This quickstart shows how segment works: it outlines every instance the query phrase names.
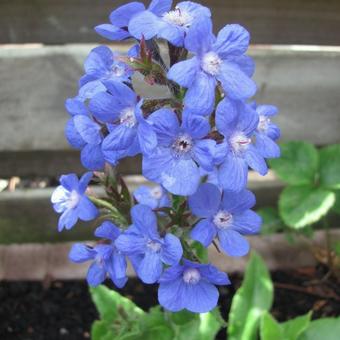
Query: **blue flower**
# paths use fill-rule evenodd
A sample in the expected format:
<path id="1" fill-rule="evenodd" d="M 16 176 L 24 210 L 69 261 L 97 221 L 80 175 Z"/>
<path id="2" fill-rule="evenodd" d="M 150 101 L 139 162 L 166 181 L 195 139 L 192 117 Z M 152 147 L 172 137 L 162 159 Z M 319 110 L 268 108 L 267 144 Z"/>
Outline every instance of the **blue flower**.
<path id="1" fill-rule="evenodd" d="M 181 259 L 183 252 L 180 240 L 172 234 L 166 234 L 162 238 L 157 231 L 157 219 L 155 214 L 150 207 L 143 205 L 137 205 L 132 208 L 131 213 L 133 223 L 125 233 L 118 237 L 115 243 L 116 247 L 123 253 L 130 256 L 138 275 L 143 282 L 148 284 L 155 283 L 159 278 L 163 270 L 163 264 L 170 265 L 177 264 Z"/>
<path id="2" fill-rule="evenodd" d="M 65 127 L 65 136 L 71 146 L 81 150 L 81 161 L 84 167 L 90 170 L 101 170 L 105 164 L 104 156 L 102 152 L 102 140 L 103 142 L 102 126 L 93 120 L 86 105 L 78 99 L 68 99 L 65 105 L 67 110 L 72 117 L 67 123 Z"/>
<path id="3" fill-rule="evenodd" d="M 238 102 L 224 99 L 219 104 L 216 110 L 216 126 L 218 130 L 225 138 L 225 143 L 224 143 L 226 155 L 223 162 L 219 168 L 219 178 L 220 184 L 224 189 L 237 192 L 242 190 L 246 187 L 248 175 L 248 166 L 262 175 L 266 174 L 268 170 L 267 165 L 263 157 L 253 142 L 252 138 L 257 128 L 259 121 L 258 115 L 254 109 L 249 105 L 239 101 Z"/>
<path id="4" fill-rule="evenodd" d="M 78 178 L 75 174 L 64 175 L 60 177 L 60 181 L 61 185 L 56 188 L 53 193 L 51 199 L 52 204 L 55 211 L 62 214 L 59 219 L 58 226 L 58 230 L 61 231 L 65 228 L 70 229 L 77 223 L 78 219 L 85 221 L 90 221 L 97 217 L 98 213 L 98 210 L 85 194 L 88 184 L 92 177 L 92 173 L 88 172 L 83 175 L 79 181 Z"/>
<path id="5" fill-rule="evenodd" d="M 189 206 L 193 214 L 201 219 L 192 230 L 190 235 L 192 239 L 201 242 L 206 248 L 210 245 L 215 237 L 218 237 L 221 248 L 230 256 L 242 256 L 247 254 L 249 250 L 249 242 L 241 235 L 254 234 L 259 232 L 262 220 L 254 211 L 250 210 L 255 204 L 255 197 L 250 191 L 244 190 L 238 193 L 227 191 L 221 192 L 214 184 L 206 183 L 201 185 L 195 194 L 189 197 Z"/>
<path id="6" fill-rule="evenodd" d="M 153 209 L 155 209 L 165 207 L 170 207 L 171 203 L 167 191 L 159 185 L 152 187 L 142 185 L 135 190 L 133 194 L 134 197 L 138 203 L 148 206 Z"/>
<path id="7" fill-rule="evenodd" d="M 229 278 L 225 273 L 221 272 L 211 264 L 197 264 L 184 259 L 184 264 L 171 267 L 164 272 L 159 281 L 158 299 L 160 304 L 166 309 L 172 312 L 177 312 L 183 309 L 196 313 L 206 313 L 216 307 L 218 301 L 219 293 L 215 285 L 226 285 L 230 284 Z"/>
<path id="8" fill-rule="evenodd" d="M 275 142 L 280 136 L 280 129 L 276 125 L 271 122 L 271 117 L 277 114 L 278 110 L 275 106 L 269 105 L 260 105 L 256 107 L 256 111 L 259 116 L 259 122 L 255 134 L 256 139 L 255 144 L 258 149 L 264 158 L 275 158 L 280 157 L 280 148 Z"/>
<path id="9" fill-rule="evenodd" d="M 94 247 L 91 247 L 80 243 L 74 244 L 69 254 L 69 258 L 72 262 L 81 263 L 92 260 L 94 261 L 89 268 L 87 274 L 87 280 L 90 286 L 96 286 L 105 281 L 107 274 L 118 288 L 122 288 L 127 281 L 126 272 L 127 264 L 125 256 L 118 251 L 114 245 L 114 242 L 119 236 L 121 232 L 119 228 L 110 222 L 106 221 L 94 231 L 96 237 L 104 238 L 110 242 L 107 243 L 99 244 Z"/>
<path id="10" fill-rule="evenodd" d="M 143 175 L 150 180 L 161 184 L 165 189 L 174 194 L 183 196 L 193 194 L 196 190 L 199 184 L 201 176 L 199 168 L 201 167 L 209 171 L 213 169 L 213 161 L 216 144 L 216 142 L 210 139 L 204 139 L 210 131 L 210 126 L 208 122 L 204 117 L 183 112 L 183 121 L 181 127 L 175 113 L 168 109 L 160 109 L 152 114 L 148 119 L 151 123 L 154 130 L 157 136 L 158 146 L 152 154 L 143 156 Z"/>
<path id="11" fill-rule="evenodd" d="M 115 81 L 105 81 L 104 83 L 108 91 L 99 93 L 94 96 L 90 102 L 90 109 L 97 120 L 107 124 L 109 133 L 105 138 L 102 145 L 102 149 L 105 159 L 112 164 L 115 165 L 119 159 L 129 156 L 134 156 L 140 152 L 147 153 L 152 152 L 157 143 L 156 136 L 148 122 L 143 118 L 143 114 L 141 110 L 142 100 L 138 101 L 137 95 L 125 84 Z"/>
<path id="12" fill-rule="evenodd" d="M 155 37 L 162 38 L 168 41 L 173 45 L 181 47 L 183 46 L 185 36 L 194 21 L 199 20 L 204 17 L 211 17 L 211 13 L 209 9 L 201 5 L 189 1 L 185 1 L 177 4 L 174 10 L 170 10 L 170 7 L 164 7 L 163 12 L 154 13 L 150 10 L 144 11 L 136 15 L 130 20 L 128 28 L 130 33 L 136 38 L 141 39 L 143 35 L 146 40 L 151 39 Z"/>
<path id="13" fill-rule="evenodd" d="M 256 91 L 256 86 L 254 82 L 251 78 L 254 70 L 254 64 L 251 58 L 244 54 L 249 46 L 249 33 L 242 27 L 235 24 L 225 26 L 218 34 L 216 39 L 212 32 L 212 24 L 210 18 L 204 16 L 201 20 L 194 22 L 189 30 L 185 39 L 185 47 L 194 54 L 193 58 L 178 63 L 172 66 L 168 73 L 168 78 L 176 82 L 183 87 L 188 88 L 184 100 L 186 107 L 192 111 L 201 114 L 210 114 L 213 110 L 215 102 L 215 93 L 217 82 L 220 82 L 223 89 L 227 96 L 234 99 L 246 99 L 252 97 Z"/>
<path id="14" fill-rule="evenodd" d="M 112 80 L 124 82 L 130 82 L 130 78 L 133 72 L 126 64 L 117 60 L 117 56 L 106 46 L 100 46 L 93 49 L 88 56 L 84 63 L 85 75 L 80 79 L 79 84 L 80 88 L 86 85 L 88 89 L 90 86 L 92 89 L 91 94 L 93 95 L 99 92 L 104 92 L 102 81 L 108 80 Z M 85 96 L 87 100 L 91 97 Z M 81 88 L 80 93 L 84 92 Z M 95 88 L 98 87 L 98 90 Z"/>
<path id="15" fill-rule="evenodd" d="M 141 12 L 145 11 L 145 5 L 139 2 L 132 2 L 119 7 L 110 14 L 110 20 L 111 24 L 104 24 L 96 26 L 95 29 L 97 33 L 107 39 L 115 41 L 119 41 L 127 39 L 131 37 L 131 32 L 128 31 L 128 27 L 131 20 L 136 15 Z M 156 15 L 160 15 L 165 12 L 170 10 L 172 4 L 172 0 L 152 0 L 148 8 L 148 10 Z"/>

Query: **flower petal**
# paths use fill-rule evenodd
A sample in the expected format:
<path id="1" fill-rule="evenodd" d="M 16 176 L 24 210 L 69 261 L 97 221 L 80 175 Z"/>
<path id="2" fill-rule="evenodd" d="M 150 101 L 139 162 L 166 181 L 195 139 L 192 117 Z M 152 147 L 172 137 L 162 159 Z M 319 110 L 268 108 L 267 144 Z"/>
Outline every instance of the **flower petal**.
<path id="1" fill-rule="evenodd" d="M 268 172 L 268 167 L 263 157 L 259 152 L 253 145 L 249 145 L 249 146 L 244 155 L 246 161 L 251 168 L 256 171 L 261 175 L 263 176 L 267 174 Z"/>
<path id="2" fill-rule="evenodd" d="M 114 122 L 118 117 L 120 112 L 124 107 L 115 97 L 106 92 L 102 92 L 95 95 L 91 100 L 89 104 L 89 108 L 95 117 L 99 120 L 103 122 Z"/>
<path id="3" fill-rule="evenodd" d="M 210 125 L 207 119 L 204 117 L 196 115 L 186 110 L 186 111 L 183 112 L 183 118 L 182 129 L 184 129 L 191 137 L 195 139 L 199 139 L 205 137 L 209 133 L 210 129 Z"/>
<path id="4" fill-rule="evenodd" d="M 80 200 L 77 207 L 77 210 L 79 218 L 84 221 L 89 221 L 94 219 L 98 216 L 99 212 L 95 205 L 85 196 L 83 196 Z"/>
<path id="5" fill-rule="evenodd" d="M 194 153 L 193 157 L 198 164 L 204 169 L 208 171 L 212 171 L 214 168 L 214 157 L 216 149 L 216 143 L 214 140 L 208 139 L 203 139 L 205 140 L 200 140 L 196 142 L 193 149 L 193 153 Z"/>
<path id="6" fill-rule="evenodd" d="M 161 258 L 162 262 L 163 262 L 168 265 L 173 265 L 177 264 L 181 260 L 183 253 L 183 251 L 181 243 L 179 239 L 175 236 L 171 234 L 166 234 L 165 238 L 164 239 L 164 246 L 162 247 Z"/>
<path id="7" fill-rule="evenodd" d="M 68 98 L 65 102 L 65 107 L 66 109 L 72 116 L 77 115 L 88 115 L 88 110 L 86 106 L 83 102 L 78 99 L 72 98 Z"/>
<path id="8" fill-rule="evenodd" d="M 197 284 L 184 284 L 184 291 L 182 296 L 183 300 L 183 304 L 186 309 L 194 313 L 206 313 L 210 311 L 217 306 L 218 299 L 219 293 L 216 287 L 212 284 L 204 280 L 200 280 Z"/>
<path id="9" fill-rule="evenodd" d="M 216 82 L 215 78 L 209 75 L 204 72 L 198 72 L 192 84 L 186 93 L 184 100 L 187 109 L 194 113 L 201 115 L 209 115 L 213 110 L 214 105 L 215 101 L 215 94 Z"/>
<path id="10" fill-rule="evenodd" d="M 239 233 L 246 234 L 255 234 L 259 232 L 261 227 L 262 221 L 261 217 L 258 214 L 251 210 L 247 210 L 243 212 L 238 214 L 233 215 L 233 218 L 232 229 L 238 231 Z"/>
<path id="11" fill-rule="evenodd" d="M 101 143 L 102 137 L 100 133 L 101 127 L 91 119 L 87 116 L 83 115 L 76 115 L 74 118 L 74 123 L 75 127 L 83 139 L 86 143 L 96 145 Z"/>
<path id="12" fill-rule="evenodd" d="M 148 8 L 148 10 L 154 13 L 155 14 L 160 16 L 166 12 L 170 11 L 172 4 L 173 1 L 171 0 L 152 0 Z"/>
<path id="13" fill-rule="evenodd" d="M 256 133 L 256 138 L 255 147 L 264 158 L 276 158 L 280 157 L 280 147 L 270 138 L 266 135 L 262 133 Z"/>
<path id="14" fill-rule="evenodd" d="M 166 309 L 172 312 L 178 312 L 184 308 L 184 289 L 185 289 L 183 281 L 181 278 L 179 278 L 173 281 L 163 282 L 161 281 L 159 286 L 158 293 L 158 300 L 160 304 Z"/>
<path id="15" fill-rule="evenodd" d="M 110 40 L 114 41 L 118 41 L 123 40 L 130 37 L 130 33 L 126 30 L 115 26 L 110 24 L 103 24 L 99 25 L 94 28 L 97 33 L 103 37 Z"/>
<path id="16" fill-rule="evenodd" d="M 169 71 L 167 75 L 168 79 L 172 80 L 176 82 L 183 87 L 189 88 L 192 84 L 194 80 L 199 69 L 199 61 L 197 57 L 193 57 L 193 58 L 183 61 L 177 63 L 172 66 Z"/>
<path id="17" fill-rule="evenodd" d="M 147 40 L 149 40 L 156 36 L 159 30 L 162 26 L 161 20 L 156 15 L 149 11 L 143 11 L 132 18 L 129 23 L 128 28 L 129 31 L 132 36 L 140 40 L 143 36 Z"/>
<path id="18" fill-rule="evenodd" d="M 96 229 L 94 235 L 97 237 L 103 238 L 114 241 L 120 234 L 121 232 L 119 228 L 114 224 L 112 222 L 106 221 L 105 221 L 97 228 Z"/>
<path id="19" fill-rule="evenodd" d="M 210 17 L 203 16 L 200 20 L 194 21 L 189 30 L 186 36 L 185 41 L 185 45 L 186 49 L 199 55 L 201 55 L 211 50 L 212 45 L 215 39 L 212 29 L 212 23 Z"/>
<path id="20" fill-rule="evenodd" d="M 190 234 L 190 237 L 194 240 L 200 242 L 204 247 L 208 247 L 212 242 L 216 235 L 217 234 L 215 226 L 211 223 L 211 221 L 207 219 L 202 219 L 204 220 L 199 221 L 192 230 Z"/>
<path id="21" fill-rule="evenodd" d="M 255 205 L 256 201 L 255 196 L 251 191 L 247 190 L 243 190 L 239 192 L 224 191 L 223 193 L 222 204 L 223 209 L 231 213 L 239 213 L 251 208 Z"/>
<path id="22" fill-rule="evenodd" d="M 99 170 L 103 169 L 105 163 L 103 154 L 101 149 L 101 145 L 92 145 L 88 144 L 82 149 L 81 154 L 81 161 L 84 167 L 85 167 L 90 170 Z"/>
<path id="23" fill-rule="evenodd" d="M 86 143 L 81 136 L 75 127 L 74 122 L 74 118 L 73 120 L 72 118 L 68 120 L 66 125 L 65 128 L 65 135 L 68 142 L 72 147 L 79 149 L 83 148 L 86 144 Z"/>
<path id="24" fill-rule="evenodd" d="M 97 286 L 103 282 L 105 280 L 106 276 L 106 272 L 104 268 L 105 267 L 100 266 L 95 262 L 93 262 L 90 266 L 87 273 L 87 280 L 89 285 L 93 287 Z"/>
<path id="25" fill-rule="evenodd" d="M 145 250 L 145 238 L 140 235 L 139 235 L 132 233 L 125 233 L 123 234 L 122 234 L 116 239 L 114 243 L 117 249 L 120 251 L 124 254 L 129 255 L 135 255 L 144 254 Z"/>
<path id="26" fill-rule="evenodd" d="M 111 12 L 110 17 L 109 17 L 112 24 L 117 27 L 127 27 L 131 18 L 138 13 L 145 10 L 145 6 L 142 3 L 138 2 L 131 2 L 129 3 L 121 6 Z"/>
<path id="27" fill-rule="evenodd" d="M 150 284 L 157 282 L 161 275 L 163 270 L 163 265 L 161 261 L 160 256 L 158 253 L 151 251 L 146 251 L 145 256 L 138 267 L 137 272 L 137 274 L 141 280 L 145 283 Z"/>
<path id="28" fill-rule="evenodd" d="M 243 237 L 239 232 L 229 229 L 225 230 L 221 230 L 218 232 L 218 236 L 220 244 L 220 245 L 223 250 L 227 255 L 232 256 L 238 257 L 246 255 L 249 251 L 249 244 L 246 238 Z"/>
<path id="29" fill-rule="evenodd" d="M 219 181 L 222 188 L 226 190 L 238 192 L 242 190 L 246 187 L 247 183 L 248 173 L 248 166 L 246 161 L 242 158 L 232 154 L 233 153 L 229 153 L 226 158 L 225 162 L 220 166 L 218 174 Z"/>
<path id="30" fill-rule="evenodd" d="M 210 282 L 215 285 L 227 285 L 231 284 L 231 283 L 226 273 L 220 271 L 214 266 L 210 264 L 206 265 L 199 266 L 199 270 L 202 276 L 203 276 Z"/>
<path id="31" fill-rule="evenodd" d="M 131 216 L 133 223 L 140 232 L 144 235 L 147 235 L 152 239 L 156 238 L 157 240 L 159 237 L 157 230 L 157 219 L 156 215 L 152 210 L 151 208 L 145 205 L 139 204 L 134 206 L 131 210 Z"/>
<path id="32" fill-rule="evenodd" d="M 256 86 L 255 82 L 244 73 L 237 64 L 230 62 L 224 61 L 221 66 L 221 72 L 218 76 L 218 79 L 221 83 L 223 88 L 227 93 L 228 96 L 234 99 L 247 99 L 253 96 L 256 92 Z"/>
<path id="33" fill-rule="evenodd" d="M 189 206 L 193 214 L 199 217 L 203 217 L 207 218 L 213 216 L 218 210 L 221 200 L 221 193 L 215 185 L 209 183 L 205 183 L 200 185 L 197 191 L 193 195 L 189 197 L 188 202 L 189 202 Z"/>
<path id="34" fill-rule="evenodd" d="M 82 263 L 95 258 L 96 253 L 94 249 L 84 244 L 80 243 L 77 243 L 72 246 L 68 256 L 69 260 L 75 263 Z"/>
<path id="35" fill-rule="evenodd" d="M 219 31 L 216 42 L 214 44 L 214 49 L 223 59 L 231 55 L 236 55 L 238 56 L 244 54 L 247 50 L 249 45 L 250 39 L 250 34 L 245 28 L 240 25 L 236 24 L 227 25 Z"/>

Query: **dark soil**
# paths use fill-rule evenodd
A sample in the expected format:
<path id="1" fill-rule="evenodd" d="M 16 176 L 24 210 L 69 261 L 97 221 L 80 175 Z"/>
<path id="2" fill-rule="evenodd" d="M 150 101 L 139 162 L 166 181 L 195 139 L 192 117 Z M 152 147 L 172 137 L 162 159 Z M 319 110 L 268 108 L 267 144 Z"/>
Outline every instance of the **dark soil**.
<path id="1" fill-rule="evenodd" d="M 89 339 L 91 323 L 99 317 L 89 295 L 87 284 L 82 281 L 55 281 L 49 284 L 38 282 L 0 282 L 0 340 L 58 340 Z M 277 271 L 272 273 L 272 277 L 275 284 L 275 298 L 272 312 L 278 320 L 283 321 L 313 310 L 313 318 L 318 318 L 326 316 L 340 316 L 340 290 L 334 279 L 329 279 L 321 283 L 315 279 L 321 280 L 325 273 L 325 268 L 305 268 L 297 271 Z M 137 279 L 131 279 L 121 293 L 130 298 L 138 305 L 146 309 L 157 304 L 157 286 L 150 286 L 142 285 Z M 237 275 L 231 275 L 233 286 L 221 288 L 220 304 L 222 313 L 225 318 L 228 314 L 232 297 L 241 282 L 241 277 Z M 218 339 L 226 339 L 225 330 L 221 330 Z"/>

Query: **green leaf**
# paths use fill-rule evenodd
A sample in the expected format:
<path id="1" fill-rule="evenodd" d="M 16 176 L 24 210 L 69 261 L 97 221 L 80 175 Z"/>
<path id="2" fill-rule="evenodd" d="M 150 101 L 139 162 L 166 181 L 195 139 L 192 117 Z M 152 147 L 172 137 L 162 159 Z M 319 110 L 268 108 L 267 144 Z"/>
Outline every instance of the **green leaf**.
<path id="1" fill-rule="evenodd" d="M 208 312 L 210 313 L 199 314 L 200 324 L 198 330 L 198 335 L 197 339 L 200 340 L 214 340 L 218 332 L 222 325 L 220 319 L 216 317 L 216 315 L 212 312 Z"/>
<path id="2" fill-rule="evenodd" d="M 313 183 L 317 173 L 319 161 L 318 158 L 318 152 L 312 144 L 301 142 L 289 142 L 280 144 L 281 150 L 281 157 L 279 158 L 270 160 L 269 164 L 273 169 L 280 179 L 290 184 L 304 184 Z"/>
<path id="3" fill-rule="evenodd" d="M 298 339 L 299 340 L 339 340 L 340 330 L 340 318 L 326 318 L 312 321 L 307 329 Z"/>
<path id="4" fill-rule="evenodd" d="M 257 212 L 262 218 L 263 221 L 261 229 L 261 234 L 264 235 L 270 235 L 279 231 L 281 231 L 285 229 L 285 225 L 280 217 L 278 212 L 276 208 L 270 207 L 263 207 L 265 208 L 258 209 Z"/>
<path id="5" fill-rule="evenodd" d="M 296 229 L 302 228 L 318 221 L 327 213 L 334 204 L 335 200 L 335 196 L 333 192 L 320 188 L 316 188 L 306 185 L 301 185 L 299 186 L 289 186 L 285 188 L 281 194 L 279 201 L 279 212 L 284 222 L 289 226 Z"/>
<path id="6" fill-rule="evenodd" d="M 332 209 L 335 213 L 340 214 L 340 190 L 337 190 L 333 193 L 335 193 L 335 203 L 333 207 L 332 208 Z"/>
<path id="7" fill-rule="evenodd" d="M 260 326 L 260 332 L 261 340 L 289 340 L 284 337 L 284 333 L 282 328 L 280 324 L 267 312 L 262 315 Z"/>
<path id="8" fill-rule="evenodd" d="M 208 252 L 207 248 L 203 246 L 200 242 L 194 241 L 190 244 L 191 247 L 194 251 L 196 255 L 202 263 L 208 263 L 209 259 L 208 258 Z"/>
<path id="9" fill-rule="evenodd" d="M 312 312 L 308 313 L 308 314 L 294 318 L 281 324 L 285 338 L 283 339 L 288 340 L 297 340 L 301 334 L 305 331 L 310 324 L 311 320 Z"/>
<path id="10" fill-rule="evenodd" d="M 228 330 L 228 340 L 249 340 L 256 339 L 256 336 L 259 323 L 261 317 L 264 312 L 269 310 L 272 304 L 273 296 L 273 284 L 271 280 L 270 275 L 266 266 L 262 259 L 257 254 L 253 253 L 247 266 L 243 282 L 241 286 L 238 290 L 233 299 L 229 315 Z"/>
<path id="11" fill-rule="evenodd" d="M 261 319 L 261 323 L 260 330 L 261 340 L 273 340 L 271 339 L 280 340 L 298 340 L 299 336 L 306 330 L 310 323 L 311 313 L 296 318 L 280 324 L 268 313 L 265 313 Z"/>
<path id="12" fill-rule="evenodd" d="M 123 317 L 125 313 L 130 317 L 135 317 L 137 318 L 145 314 L 145 312 L 134 304 L 132 301 L 122 296 L 118 293 L 110 289 L 103 285 L 97 286 L 99 287 L 90 288 L 92 299 L 96 306 L 102 320 L 107 320 L 111 321 L 116 319 L 120 315 Z"/>
<path id="13" fill-rule="evenodd" d="M 320 150 L 320 185 L 323 187 L 333 189 L 340 189 L 340 144 L 328 146 Z"/>
<path id="14" fill-rule="evenodd" d="M 91 339 L 94 340 L 109 340 L 114 338 L 114 334 L 110 328 L 107 322 L 103 321 L 94 321 L 91 328 Z"/>

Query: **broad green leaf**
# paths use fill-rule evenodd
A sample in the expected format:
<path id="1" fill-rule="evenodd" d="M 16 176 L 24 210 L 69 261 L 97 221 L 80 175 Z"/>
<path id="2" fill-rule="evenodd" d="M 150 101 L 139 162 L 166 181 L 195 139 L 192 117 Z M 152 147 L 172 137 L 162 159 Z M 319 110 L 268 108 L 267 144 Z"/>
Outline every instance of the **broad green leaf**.
<path id="1" fill-rule="evenodd" d="M 196 255 L 202 263 L 208 263 L 209 259 L 208 258 L 208 253 L 207 248 L 203 246 L 200 242 L 195 241 L 193 242 L 192 242 L 190 246 L 194 249 Z"/>
<path id="2" fill-rule="evenodd" d="M 247 266 L 243 282 L 241 286 L 238 290 L 233 299 L 229 315 L 228 330 L 228 340 L 249 340 L 256 339 L 257 330 L 259 325 L 260 318 L 264 312 L 269 310 L 272 304 L 273 296 L 273 286 L 268 269 L 262 259 L 257 254 L 253 253 Z"/>
<path id="3" fill-rule="evenodd" d="M 145 312 L 134 304 L 132 301 L 122 296 L 118 293 L 110 289 L 103 285 L 97 286 L 99 287 L 90 288 L 92 299 L 96 306 L 102 320 L 107 320 L 111 321 L 118 317 L 119 315 L 124 316 L 125 312 L 129 317 L 139 317 L 145 314 Z"/>
<path id="4" fill-rule="evenodd" d="M 285 338 L 283 339 L 288 340 L 297 340 L 301 334 L 305 331 L 310 324 L 311 320 L 312 312 L 308 313 L 308 314 L 294 318 L 281 324 Z"/>
<path id="5" fill-rule="evenodd" d="M 214 312 L 209 312 L 211 313 L 207 313 L 201 314 L 199 315 L 200 323 L 198 331 L 198 335 L 197 339 L 200 340 L 214 340 L 219 330 L 224 323 L 222 325 L 221 321 Z"/>
<path id="6" fill-rule="evenodd" d="M 333 205 L 332 210 L 338 214 L 340 214 L 340 190 L 337 190 L 333 193 L 335 193 L 335 198 L 336 198 L 334 206 Z"/>
<path id="7" fill-rule="evenodd" d="M 340 189 L 340 144 L 328 146 L 320 150 L 320 185 L 323 187 L 333 189 Z"/>
<path id="8" fill-rule="evenodd" d="M 262 315 L 260 325 L 260 334 L 261 340 L 289 340 L 284 337 L 284 335 L 283 330 L 280 324 L 267 312 Z"/>
<path id="9" fill-rule="evenodd" d="M 340 318 L 325 318 L 317 320 L 311 322 L 309 326 L 303 334 L 299 336 L 298 340 L 339 340 L 340 336 Z"/>
<path id="10" fill-rule="evenodd" d="M 280 217 L 278 212 L 276 208 L 270 207 L 263 207 L 265 208 L 258 209 L 257 212 L 262 218 L 263 221 L 261 229 L 261 234 L 264 235 L 270 235 L 279 231 L 281 231 L 285 229 L 285 225 Z"/>
<path id="11" fill-rule="evenodd" d="M 281 194 L 279 201 L 279 211 L 284 223 L 293 228 L 298 229 L 314 223 L 320 220 L 330 209 L 334 204 L 335 200 L 335 196 L 333 192 L 320 188 L 316 188 L 306 185 L 300 185 L 298 186 L 289 186 L 285 188 Z"/>
<path id="12" fill-rule="evenodd" d="M 270 160 L 269 164 L 278 176 L 280 178 L 284 181 L 290 184 L 304 184 L 313 183 L 317 173 L 319 161 L 318 152 L 313 145 L 305 142 L 296 142 L 291 142 L 280 144 L 281 150 L 281 157 L 279 158 Z"/>
<path id="13" fill-rule="evenodd" d="M 91 328 L 91 339 L 94 340 L 109 340 L 114 338 L 114 334 L 107 323 L 108 322 L 102 321 L 94 321 Z"/>
<path id="14" fill-rule="evenodd" d="M 174 313 L 168 313 L 169 317 L 169 320 L 175 324 L 180 326 L 197 319 L 197 314 L 190 312 L 186 310 L 182 310 L 182 311 Z"/>
<path id="15" fill-rule="evenodd" d="M 298 340 L 299 336 L 306 330 L 310 323 L 311 313 L 301 316 L 280 324 L 268 313 L 265 313 L 261 319 L 261 323 L 260 330 L 261 340 L 273 340 L 271 339 L 280 340 Z"/>

